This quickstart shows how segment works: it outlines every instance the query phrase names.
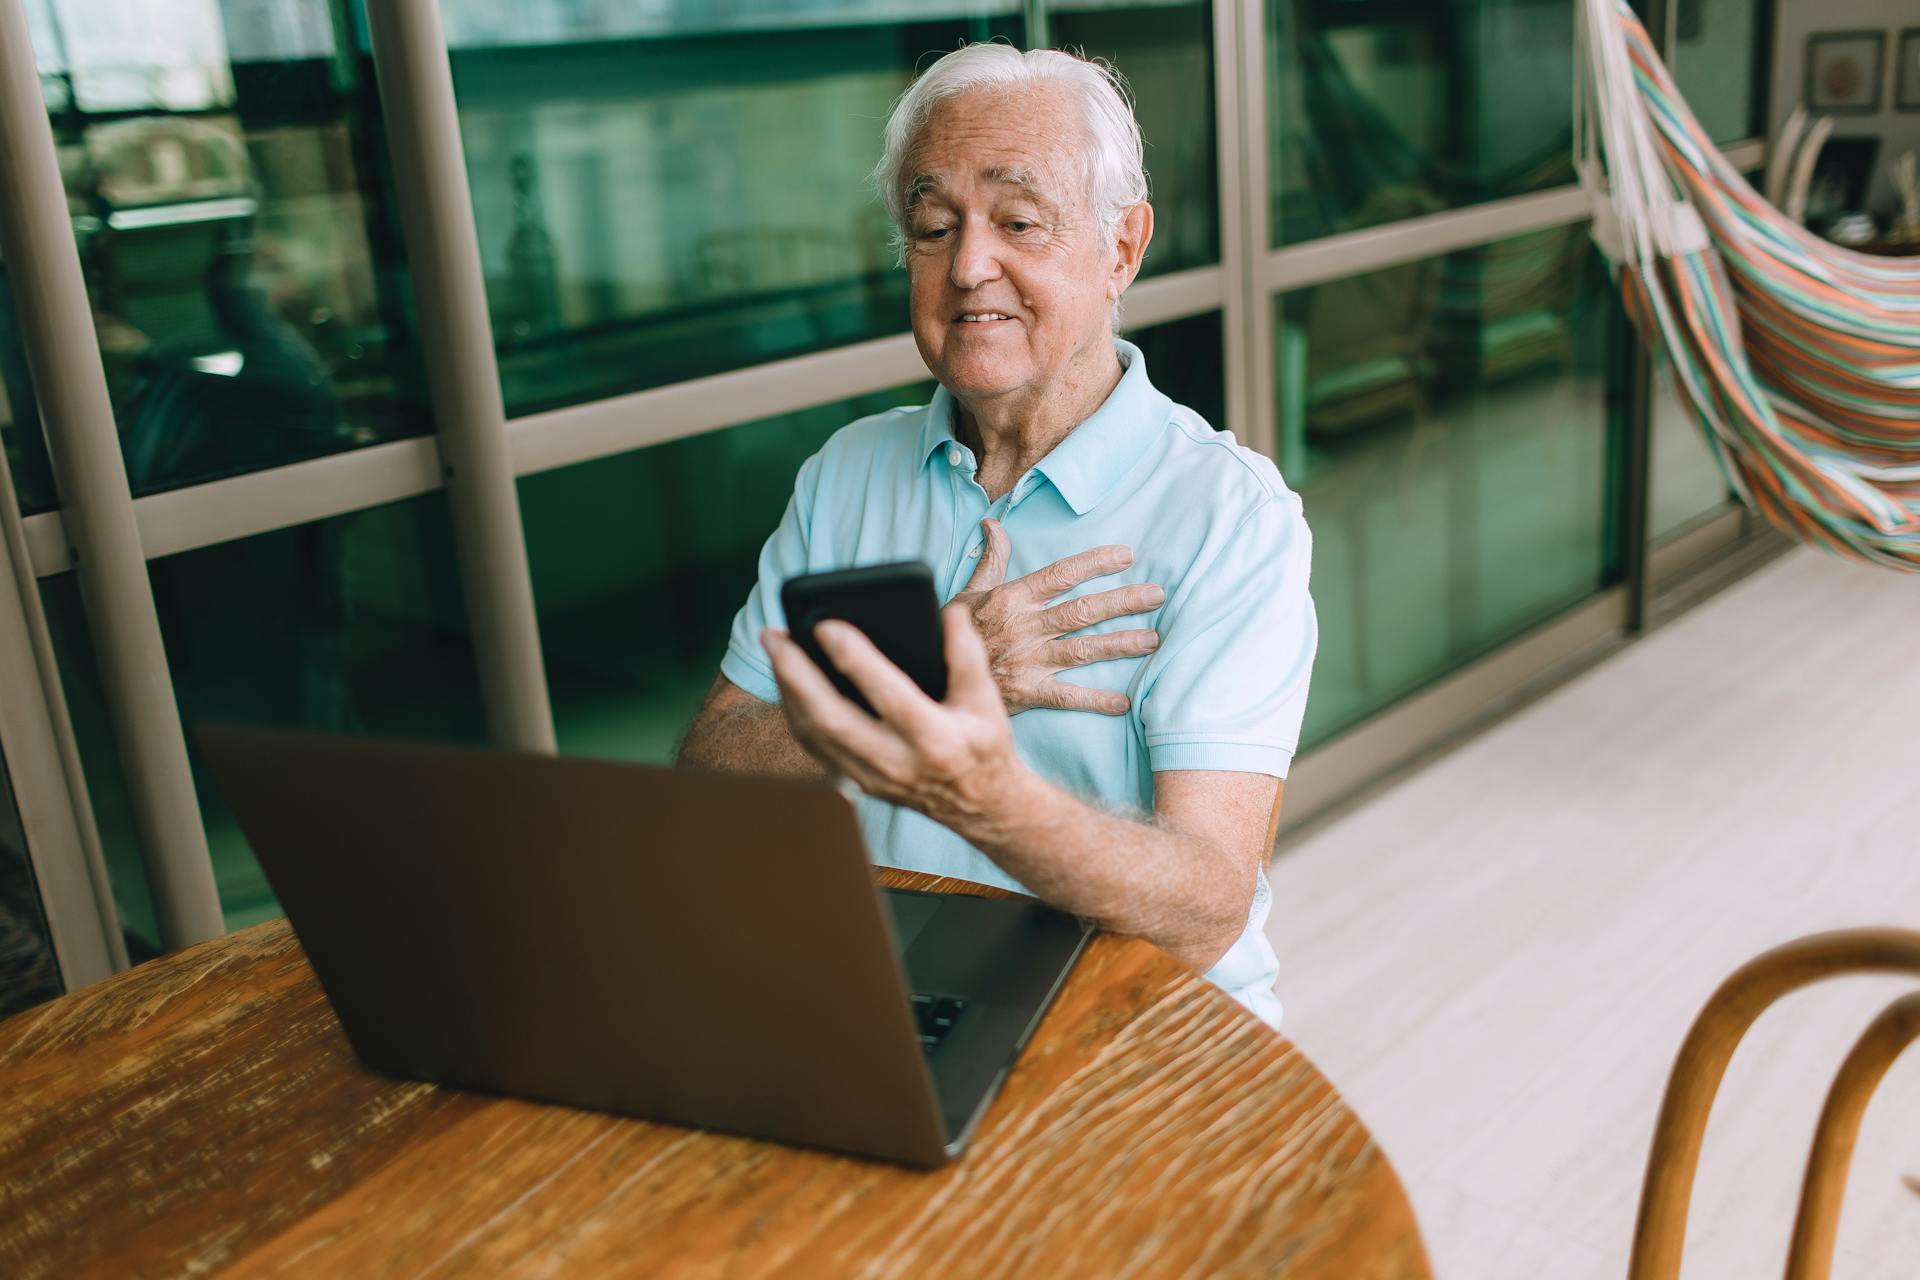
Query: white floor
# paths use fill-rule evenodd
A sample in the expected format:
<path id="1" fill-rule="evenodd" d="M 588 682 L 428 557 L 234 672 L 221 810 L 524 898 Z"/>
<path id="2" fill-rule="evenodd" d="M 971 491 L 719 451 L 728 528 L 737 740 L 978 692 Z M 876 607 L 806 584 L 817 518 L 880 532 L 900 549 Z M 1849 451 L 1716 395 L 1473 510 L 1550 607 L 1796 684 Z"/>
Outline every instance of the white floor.
<path id="1" fill-rule="evenodd" d="M 1410 1190 L 1439 1280 L 1576 1280 L 1623 1277 L 1651 1129 L 1671 1060 L 1691 1018 L 1724 975 L 1765 948 L 1814 931 L 1867 924 L 1920 925 L 1920 580 L 1799 551 L 1784 558 L 1286 852 L 1275 863 L 1273 925 L 1288 1032 L 1339 1086 L 1374 1130 Z M 1841 1056 L 1877 1010 L 1920 981 L 1847 977 L 1788 997 L 1758 1022 L 1732 1064 L 1709 1127 L 1690 1225 L 1686 1275 L 1711 1278 L 1779 1276 L 1815 1114 Z M 1920 1198 L 1902 1176 L 1920 1177 L 1920 1047 L 1894 1064 L 1866 1117 L 1842 1224 L 1835 1280 L 1920 1278 Z"/>

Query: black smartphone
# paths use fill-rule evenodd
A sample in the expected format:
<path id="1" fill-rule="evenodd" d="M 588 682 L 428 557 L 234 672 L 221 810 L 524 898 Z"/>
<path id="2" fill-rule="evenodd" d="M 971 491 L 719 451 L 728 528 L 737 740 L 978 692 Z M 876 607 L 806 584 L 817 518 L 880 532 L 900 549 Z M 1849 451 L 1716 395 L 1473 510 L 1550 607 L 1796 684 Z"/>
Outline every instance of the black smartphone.
<path id="1" fill-rule="evenodd" d="M 822 651 L 814 635 L 815 625 L 826 619 L 844 620 L 862 631 L 878 649 L 935 701 L 944 700 L 947 690 L 947 671 L 939 606 L 931 569 L 922 562 L 908 561 L 797 576 L 784 582 L 781 597 L 790 635 L 828 676 L 838 691 L 872 714 L 873 707 Z"/>

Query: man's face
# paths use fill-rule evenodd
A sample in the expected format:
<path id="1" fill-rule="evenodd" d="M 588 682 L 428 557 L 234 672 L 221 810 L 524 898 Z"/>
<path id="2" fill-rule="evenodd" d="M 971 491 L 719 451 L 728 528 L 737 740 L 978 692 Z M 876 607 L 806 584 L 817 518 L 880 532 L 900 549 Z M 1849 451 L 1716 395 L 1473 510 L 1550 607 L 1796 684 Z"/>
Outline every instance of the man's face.
<path id="1" fill-rule="evenodd" d="M 912 153 L 913 187 L 908 201 L 906 261 L 910 279 L 912 324 L 919 352 L 937 379 L 959 398 L 976 402 L 1050 391 L 1061 381 L 1076 356 L 1111 338 L 1110 307 L 1129 272 L 1116 275 L 1118 256 L 1103 240 L 1088 198 L 1081 158 L 1085 130 L 1071 99 L 1058 89 L 975 90 L 944 101 L 931 114 Z"/>

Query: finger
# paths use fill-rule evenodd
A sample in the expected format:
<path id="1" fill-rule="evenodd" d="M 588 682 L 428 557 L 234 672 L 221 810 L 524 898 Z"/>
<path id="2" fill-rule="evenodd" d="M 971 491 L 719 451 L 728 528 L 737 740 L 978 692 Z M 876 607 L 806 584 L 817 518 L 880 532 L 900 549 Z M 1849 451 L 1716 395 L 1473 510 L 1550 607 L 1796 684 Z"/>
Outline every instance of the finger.
<path id="1" fill-rule="evenodd" d="M 1086 635 L 1069 636 L 1054 640 L 1045 647 L 1044 655 L 1049 664 L 1058 670 L 1149 654 L 1158 649 L 1160 640 L 1157 632 L 1141 629 Z"/>
<path id="2" fill-rule="evenodd" d="M 1164 603 L 1165 593 L 1157 584 L 1131 584 L 1126 586 L 1079 597 L 1048 608 L 1040 613 L 1038 620 L 1052 634 L 1065 634 L 1111 619 L 1159 608 Z"/>
<path id="3" fill-rule="evenodd" d="M 1001 705 L 1001 696 L 990 669 L 985 643 L 972 621 L 971 611 L 962 603 L 951 603 L 942 610 L 944 645 L 949 675 L 947 703 L 965 706 Z"/>
<path id="4" fill-rule="evenodd" d="M 1031 696 L 1032 706 L 1052 709 L 1086 711 L 1113 716 L 1125 715 L 1130 709 L 1132 703 L 1126 695 L 1117 691 L 1085 687 L 1050 678 L 1038 684 Z"/>
<path id="5" fill-rule="evenodd" d="M 984 591 L 998 586 L 1003 582 L 1010 557 L 1010 541 L 1000 523 L 992 518 L 986 518 L 981 522 L 985 543 L 981 562 L 969 580 L 965 591 Z"/>
<path id="6" fill-rule="evenodd" d="M 1116 543 L 1090 549 L 1061 559 L 1016 580 L 1028 589 L 1036 600 L 1050 599 L 1088 580 L 1118 572 L 1133 564 L 1131 548 Z"/>
<path id="7" fill-rule="evenodd" d="M 889 779 L 900 774 L 910 754 L 898 737 L 837 691 L 818 666 L 783 633 L 774 633 L 778 638 L 762 638 L 770 656 L 775 655 L 775 675 L 782 692 L 782 707 L 798 741 L 831 770 L 868 794 L 883 795 L 889 791 Z M 785 665 L 796 654 L 804 668 Z"/>
<path id="8" fill-rule="evenodd" d="M 856 627 L 841 620 L 827 620 L 816 626 L 815 635 L 825 653 L 871 704 L 882 719 L 898 731 L 911 732 L 925 725 L 936 704 Z"/>
<path id="9" fill-rule="evenodd" d="M 762 643 L 770 659 L 788 716 L 808 744 L 828 755 L 843 772 L 858 775 L 840 761 L 842 748 L 861 758 L 884 758 L 893 742 L 890 733 L 832 686 L 827 676 L 784 631 L 769 628 L 762 631 Z"/>

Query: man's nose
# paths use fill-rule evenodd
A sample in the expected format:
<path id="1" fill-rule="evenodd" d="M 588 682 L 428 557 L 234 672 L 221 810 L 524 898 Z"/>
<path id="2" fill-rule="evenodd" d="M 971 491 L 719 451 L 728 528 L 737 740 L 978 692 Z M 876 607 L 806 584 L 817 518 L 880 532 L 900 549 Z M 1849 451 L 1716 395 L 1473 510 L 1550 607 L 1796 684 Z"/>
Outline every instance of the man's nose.
<path id="1" fill-rule="evenodd" d="M 997 277 L 1001 273 L 993 238 L 983 230 L 962 226 L 956 230 L 953 257 L 950 269 L 950 279 L 956 288 L 970 290 Z"/>

